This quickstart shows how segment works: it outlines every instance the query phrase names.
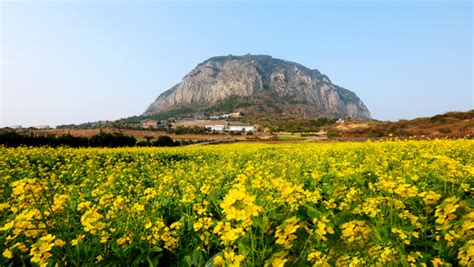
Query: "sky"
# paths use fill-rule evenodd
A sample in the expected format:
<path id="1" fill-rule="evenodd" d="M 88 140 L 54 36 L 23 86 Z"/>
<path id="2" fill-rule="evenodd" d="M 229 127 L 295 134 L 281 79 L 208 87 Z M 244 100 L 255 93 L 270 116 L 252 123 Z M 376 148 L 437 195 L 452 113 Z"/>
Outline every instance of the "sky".
<path id="1" fill-rule="evenodd" d="M 473 78 L 473 1 L 467 1 L 286 1 L 121 1 L 104 0 L 46 1 L 14 1 L 2 0 L 0 4 L 0 126 L 22 125 L 26 126 L 67 124 L 103 120 L 112 120 L 141 114 L 159 94 L 176 84 L 199 63 L 213 56 L 223 55 L 264 54 L 299 63 L 328 75 L 334 83 L 355 92 L 364 102 L 375 119 L 384 120 L 408 119 L 453 111 L 466 111 L 474 107 Z"/>

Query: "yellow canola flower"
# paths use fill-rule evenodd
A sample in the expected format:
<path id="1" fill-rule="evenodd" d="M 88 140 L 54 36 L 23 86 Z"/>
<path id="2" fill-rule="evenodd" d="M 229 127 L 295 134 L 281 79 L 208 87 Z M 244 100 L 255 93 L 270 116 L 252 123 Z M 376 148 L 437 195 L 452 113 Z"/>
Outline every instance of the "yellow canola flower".
<path id="1" fill-rule="evenodd" d="M 247 225 L 251 224 L 252 217 L 257 216 L 264 209 L 256 204 L 254 204 L 256 197 L 248 193 L 245 189 L 241 187 L 237 187 L 230 190 L 224 198 L 220 205 L 225 215 L 227 220 L 232 221 L 232 220 L 241 221 Z"/>
<path id="2" fill-rule="evenodd" d="M 52 255 L 50 252 L 53 247 L 55 246 L 54 242 L 55 236 L 49 234 L 47 235 L 42 237 L 34 244 L 33 244 L 30 252 L 31 258 L 32 256 L 31 261 L 38 264 L 39 266 L 43 267 L 48 265 L 48 260 Z"/>
<path id="3" fill-rule="evenodd" d="M 204 194 L 207 194 L 210 190 L 210 186 L 209 184 L 205 184 L 200 188 L 200 192 Z"/>
<path id="4" fill-rule="evenodd" d="M 137 213 L 139 213 L 145 210 L 145 209 L 144 205 L 137 203 L 135 203 L 132 208 L 132 212 Z"/>
<path id="5" fill-rule="evenodd" d="M 287 256 L 288 253 L 284 251 L 280 251 L 275 253 L 266 261 L 265 262 L 264 267 L 284 267 L 288 261 Z"/>
<path id="6" fill-rule="evenodd" d="M 341 228 L 342 230 L 342 235 L 344 242 L 346 242 L 352 244 L 356 244 L 360 245 L 365 243 L 369 237 L 371 231 L 368 225 L 365 221 L 358 220 L 355 220 L 342 224 Z"/>
<path id="7" fill-rule="evenodd" d="M 322 216 L 322 217 L 318 219 L 316 218 L 313 219 L 313 224 L 317 225 L 316 226 L 316 230 L 315 232 L 319 238 L 325 241 L 327 240 L 326 234 L 328 233 L 330 234 L 334 234 L 334 231 L 332 227 L 328 225 L 330 221 L 325 217 L 327 216 Z"/>
<path id="8" fill-rule="evenodd" d="M 229 222 L 218 222 L 213 231 L 213 233 L 217 233 L 220 237 L 221 241 L 221 243 L 225 245 L 232 244 L 240 237 L 244 235 L 245 231 L 244 231 L 243 227 L 238 227 L 234 228 Z"/>
<path id="9" fill-rule="evenodd" d="M 26 254 L 31 260 L 26 265 L 54 265 L 72 261 L 67 251 L 86 250 L 91 252 L 77 259 L 79 265 L 94 262 L 109 262 L 109 257 L 117 256 L 110 248 L 118 245 L 152 253 L 144 256 L 154 256 L 161 253 L 165 260 L 174 259 L 185 262 L 184 257 L 198 251 L 204 261 L 212 257 L 217 249 L 223 251 L 214 260 L 214 264 L 250 266 L 255 265 L 291 266 L 309 264 L 315 266 L 394 266 L 406 264 L 412 266 L 452 265 L 471 266 L 474 258 L 474 212 L 472 208 L 472 180 L 474 172 L 474 140 L 445 140 L 403 141 L 395 140 L 390 142 L 260 144 L 254 143 L 208 146 L 191 146 L 172 148 L 12 148 L 0 147 L 1 204 L 0 242 L 3 246 L 2 258 L 6 265 L 21 262 Z M 441 252 L 432 247 L 437 241 L 444 246 Z M 427 244 L 421 247 L 405 246 L 409 242 Z M 64 228 L 72 231 L 63 236 Z M 72 240 L 60 240 L 70 235 Z M 53 240 L 49 234 L 58 234 Z"/>
<path id="10" fill-rule="evenodd" d="M 70 196 L 65 194 L 59 195 L 60 194 L 55 194 L 53 203 L 52 210 L 54 212 L 58 212 L 63 210 L 66 202 L 70 200 Z"/>
<path id="11" fill-rule="evenodd" d="M 149 222 L 145 224 L 145 229 L 150 229 L 151 228 L 153 224 L 150 222 Z"/>
<path id="12" fill-rule="evenodd" d="M 13 252 L 9 249 L 5 249 L 2 254 L 2 256 L 8 259 L 12 259 L 13 257 Z"/>
<path id="13" fill-rule="evenodd" d="M 298 219 L 294 215 L 293 217 L 286 219 L 282 225 L 278 226 L 275 232 L 275 236 L 277 239 L 275 243 L 281 245 L 285 248 L 289 250 L 292 246 L 291 242 L 297 238 L 297 235 L 294 233 L 301 227 L 298 223 Z"/>
<path id="14" fill-rule="evenodd" d="M 244 259 L 245 258 L 243 255 L 239 255 L 234 252 L 235 251 L 229 250 L 231 251 L 225 250 L 223 254 L 224 254 L 224 258 L 225 260 L 226 266 L 231 267 L 239 267 Z"/>
<path id="15" fill-rule="evenodd" d="M 96 234 L 99 231 L 103 230 L 105 227 L 105 223 L 101 221 L 104 217 L 100 214 L 94 209 L 89 209 L 83 214 L 81 218 L 81 222 L 84 228 L 84 231 L 89 232 L 92 234 Z"/>
<path id="16" fill-rule="evenodd" d="M 460 265 L 467 266 L 474 263 L 474 239 L 472 239 L 468 241 L 467 242 L 464 246 L 459 249 L 458 255 L 459 263 Z"/>
<path id="17" fill-rule="evenodd" d="M 318 267 L 326 267 L 330 266 L 329 261 L 330 257 L 329 256 L 324 254 L 320 251 L 313 251 L 308 254 L 307 259 L 308 263 L 309 262 L 314 264 L 311 266 Z"/>
<path id="18" fill-rule="evenodd" d="M 224 260 L 222 256 L 218 255 L 214 257 L 214 264 L 220 266 L 224 264 Z"/>
<path id="19" fill-rule="evenodd" d="M 410 244 L 410 239 L 408 239 L 409 236 L 401 229 L 394 227 L 393 227 L 391 231 L 393 232 L 391 233 L 397 234 L 402 241 L 406 244 Z"/>
<path id="20" fill-rule="evenodd" d="M 66 243 L 66 242 L 60 239 L 56 239 L 54 243 L 56 247 L 60 247 L 60 248 L 64 246 Z"/>
<path id="21" fill-rule="evenodd" d="M 78 245 L 80 241 L 84 239 L 85 237 L 85 235 L 81 234 L 79 235 L 74 239 L 71 240 L 71 245 L 74 246 Z"/>
<path id="22" fill-rule="evenodd" d="M 3 212 L 11 207 L 12 206 L 8 203 L 0 203 L 0 212 Z"/>
<path id="23" fill-rule="evenodd" d="M 429 205 L 435 204 L 441 197 L 441 194 L 435 193 L 437 192 L 429 191 L 425 191 L 427 192 L 422 192 L 417 195 L 420 197 L 422 197 L 424 202 Z"/>

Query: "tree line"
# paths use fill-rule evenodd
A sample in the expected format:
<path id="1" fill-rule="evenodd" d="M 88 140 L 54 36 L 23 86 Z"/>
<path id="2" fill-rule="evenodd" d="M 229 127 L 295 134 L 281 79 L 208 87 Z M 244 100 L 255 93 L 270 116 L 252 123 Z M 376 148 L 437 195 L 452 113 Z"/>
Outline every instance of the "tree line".
<path id="1" fill-rule="evenodd" d="M 3 145 L 7 147 L 30 146 L 36 147 L 40 146 L 59 147 L 57 146 L 80 147 L 122 147 L 145 146 L 158 146 L 163 147 L 178 146 L 182 144 L 180 141 L 173 141 L 171 137 L 167 136 L 162 136 L 152 139 L 148 138 L 146 141 L 138 140 L 134 137 L 125 135 L 121 133 L 109 133 L 101 132 L 90 137 L 79 137 L 67 134 L 61 136 L 47 135 L 46 136 L 30 134 L 20 134 L 13 131 L 7 131 L 3 132 L 0 132 L 0 145 Z"/>

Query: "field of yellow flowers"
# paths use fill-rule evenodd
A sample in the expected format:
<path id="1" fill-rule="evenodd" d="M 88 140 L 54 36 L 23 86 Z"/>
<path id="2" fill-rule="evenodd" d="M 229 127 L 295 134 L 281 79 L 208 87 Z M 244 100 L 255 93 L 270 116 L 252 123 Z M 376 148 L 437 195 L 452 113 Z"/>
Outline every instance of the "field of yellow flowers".
<path id="1" fill-rule="evenodd" d="M 0 266 L 34 265 L 45 266 L 56 264 L 78 266 L 106 265 L 215 266 L 415 266 L 474 265 L 474 203 L 473 199 L 474 163 L 474 141 L 470 140 L 394 141 L 358 143 L 242 144 L 172 148 L 0 148 Z"/>

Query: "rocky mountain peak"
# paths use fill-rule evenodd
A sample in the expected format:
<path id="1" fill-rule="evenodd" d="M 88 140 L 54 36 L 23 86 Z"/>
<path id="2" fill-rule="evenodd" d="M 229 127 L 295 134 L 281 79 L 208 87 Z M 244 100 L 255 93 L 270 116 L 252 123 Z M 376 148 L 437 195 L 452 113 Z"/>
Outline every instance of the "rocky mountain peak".
<path id="1" fill-rule="evenodd" d="M 370 118 L 370 113 L 364 104 L 353 92 L 333 84 L 329 78 L 315 69 L 308 68 L 300 64 L 271 57 L 267 55 L 248 55 L 236 56 L 232 55 L 212 57 L 199 64 L 183 78 L 181 82 L 161 94 L 148 108 L 144 114 L 149 115 L 176 110 L 181 110 L 185 112 L 195 112 L 199 111 L 217 112 L 240 111 L 247 114 L 259 115 L 270 112 L 280 114 L 303 114 L 311 116 L 323 116 L 363 118 Z"/>

